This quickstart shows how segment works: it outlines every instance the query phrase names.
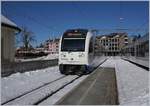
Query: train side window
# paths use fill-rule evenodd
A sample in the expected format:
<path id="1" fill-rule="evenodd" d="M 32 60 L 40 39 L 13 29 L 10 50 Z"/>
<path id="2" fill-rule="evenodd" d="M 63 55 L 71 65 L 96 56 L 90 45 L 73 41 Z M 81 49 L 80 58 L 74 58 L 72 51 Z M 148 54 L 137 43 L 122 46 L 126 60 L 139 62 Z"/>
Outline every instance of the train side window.
<path id="1" fill-rule="evenodd" d="M 89 48 L 89 53 L 92 53 L 93 51 L 93 38 L 91 38 Z"/>

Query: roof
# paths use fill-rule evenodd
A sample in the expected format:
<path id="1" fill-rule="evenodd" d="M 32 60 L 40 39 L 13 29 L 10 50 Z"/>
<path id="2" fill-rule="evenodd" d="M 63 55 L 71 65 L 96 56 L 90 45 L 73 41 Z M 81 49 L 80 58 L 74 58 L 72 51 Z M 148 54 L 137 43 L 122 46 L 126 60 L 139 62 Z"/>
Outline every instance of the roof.
<path id="1" fill-rule="evenodd" d="M 21 29 L 13 22 L 7 18 L 5 16 L 1 15 L 1 25 L 4 26 L 9 27 L 15 29 L 19 31 L 21 31 Z"/>
<path id="2" fill-rule="evenodd" d="M 112 38 L 117 37 L 126 36 L 127 38 L 127 34 L 125 33 L 109 33 L 111 34 L 101 35 L 97 36 L 98 39 L 105 38 Z"/>

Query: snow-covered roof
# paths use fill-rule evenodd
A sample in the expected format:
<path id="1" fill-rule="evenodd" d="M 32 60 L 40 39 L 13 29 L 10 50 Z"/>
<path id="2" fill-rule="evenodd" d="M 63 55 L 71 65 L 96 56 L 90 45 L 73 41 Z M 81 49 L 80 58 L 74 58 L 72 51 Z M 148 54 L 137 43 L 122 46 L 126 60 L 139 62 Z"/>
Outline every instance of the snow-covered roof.
<path id="1" fill-rule="evenodd" d="M 105 39 L 106 37 L 107 36 L 103 36 L 102 39 Z"/>
<path id="2" fill-rule="evenodd" d="M 1 24 L 9 27 L 14 28 L 18 30 L 20 30 L 18 26 L 13 22 L 1 14 Z"/>

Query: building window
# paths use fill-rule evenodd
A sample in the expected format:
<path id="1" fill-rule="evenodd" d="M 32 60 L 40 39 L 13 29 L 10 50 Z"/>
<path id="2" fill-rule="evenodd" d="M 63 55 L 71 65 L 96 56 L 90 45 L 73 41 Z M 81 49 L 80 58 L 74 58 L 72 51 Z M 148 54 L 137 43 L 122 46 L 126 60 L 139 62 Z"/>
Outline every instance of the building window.
<path id="1" fill-rule="evenodd" d="M 112 47 L 112 50 L 114 50 L 114 47 Z"/>
<path id="2" fill-rule="evenodd" d="M 115 51 L 116 50 L 119 48 L 115 47 Z"/>
<path id="3" fill-rule="evenodd" d="M 115 42 L 117 42 L 117 39 L 115 39 Z"/>
<path id="4" fill-rule="evenodd" d="M 125 39 L 125 42 L 129 41 L 127 40 L 129 39 Z"/>
<path id="5" fill-rule="evenodd" d="M 125 43 L 125 45 L 128 45 L 128 43 Z"/>

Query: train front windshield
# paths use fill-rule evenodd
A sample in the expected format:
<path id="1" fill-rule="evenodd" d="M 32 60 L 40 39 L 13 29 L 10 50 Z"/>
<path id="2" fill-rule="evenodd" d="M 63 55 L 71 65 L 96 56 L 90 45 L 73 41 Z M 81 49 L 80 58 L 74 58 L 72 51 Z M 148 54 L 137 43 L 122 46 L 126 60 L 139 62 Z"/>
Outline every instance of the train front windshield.
<path id="1" fill-rule="evenodd" d="M 78 51 L 85 51 L 85 39 L 77 39 L 73 38 L 75 39 L 69 39 L 65 38 L 62 40 L 62 44 L 61 51 L 75 51 L 73 52 Z"/>

